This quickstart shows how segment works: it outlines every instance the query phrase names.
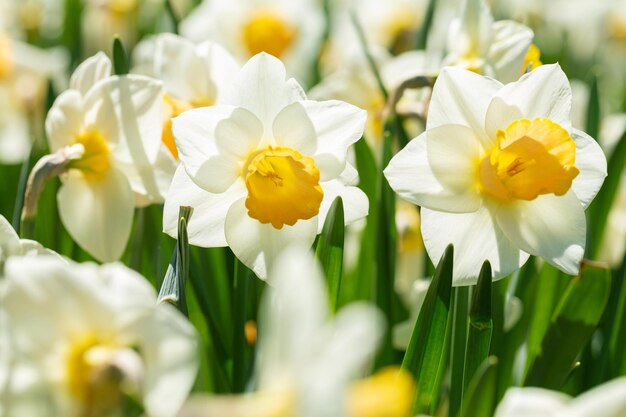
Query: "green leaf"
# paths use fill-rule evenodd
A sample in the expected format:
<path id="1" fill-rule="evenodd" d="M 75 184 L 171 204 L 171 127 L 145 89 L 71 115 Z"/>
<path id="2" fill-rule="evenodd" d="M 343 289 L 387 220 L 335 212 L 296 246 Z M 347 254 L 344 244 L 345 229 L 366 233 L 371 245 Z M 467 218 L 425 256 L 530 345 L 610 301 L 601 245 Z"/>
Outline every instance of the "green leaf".
<path id="1" fill-rule="evenodd" d="M 123 75 L 128 73 L 130 68 L 129 63 L 129 59 L 126 51 L 120 39 L 116 36 L 113 41 L 113 61 L 114 73 L 117 75 Z"/>
<path id="2" fill-rule="evenodd" d="M 330 305 L 333 313 L 337 310 L 342 277 L 343 263 L 344 235 L 344 215 L 343 202 L 340 196 L 337 196 L 331 205 L 325 220 L 322 232 L 319 238 L 316 250 L 316 254 L 323 268 L 330 299 Z"/>
<path id="3" fill-rule="evenodd" d="M 545 333 L 549 327 L 553 313 L 556 308 L 569 281 L 563 273 L 548 263 L 544 263 L 540 271 L 537 285 L 536 292 L 533 296 L 535 308 L 533 310 L 528 332 L 528 357 L 527 364 L 530 364 L 535 357 L 541 353 L 541 348 Z"/>
<path id="4" fill-rule="evenodd" d="M 158 302 L 161 303 L 167 302 L 173 305 L 186 316 L 188 315 L 187 305 L 185 291 L 185 287 L 189 272 L 189 248 L 187 230 L 187 224 L 193 212 L 193 208 L 184 206 L 181 206 L 179 210 L 178 233 L 178 238 L 176 246 L 173 253 L 158 296 Z"/>
<path id="5" fill-rule="evenodd" d="M 165 8 L 168 15 L 171 21 L 172 25 L 172 31 L 175 35 L 179 33 L 179 19 L 177 16 L 172 4 L 172 0 L 164 0 L 165 4 Z"/>
<path id="6" fill-rule="evenodd" d="M 626 375 L 626 282 L 624 282 L 624 269 L 622 264 L 622 270 L 615 275 L 621 273 L 622 280 L 618 283 L 621 287 L 618 298 L 616 311 L 612 316 L 613 320 L 609 344 L 609 364 L 608 368 L 610 373 L 610 378 Z"/>
<path id="7" fill-rule="evenodd" d="M 481 365 L 472 379 L 468 387 L 463 403 L 462 411 L 460 417 L 491 417 L 495 408 L 495 395 L 497 387 L 497 370 L 498 360 L 493 356 L 489 356 Z"/>
<path id="8" fill-rule="evenodd" d="M 602 187 L 591 204 L 588 210 L 590 222 L 590 243 L 589 248 L 592 258 L 597 258 L 605 232 L 608 216 L 618 191 L 620 183 L 622 170 L 626 164 L 626 133 L 625 131 L 618 143 L 609 157 L 607 169 L 608 174 Z"/>
<path id="9" fill-rule="evenodd" d="M 470 315 L 469 332 L 467 344 L 464 384 L 467 388 L 479 367 L 489 355 L 493 325 L 492 314 L 492 270 L 489 262 L 485 260 L 480 271 L 476 288 L 475 287 L 470 310 Z"/>
<path id="10" fill-rule="evenodd" d="M 432 25 L 435 11 L 436 7 L 437 0 L 430 0 L 427 7 L 425 16 L 421 27 L 418 33 L 416 49 L 421 50 L 425 50 L 427 45 L 427 41 L 429 32 Z"/>
<path id="11" fill-rule="evenodd" d="M 235 271 L 233 286 L 233 299 L 232 303 L 233 309 L 233 321 L 234 325 L 233 338 L 233 390 L 237 393 L 243 392 L 248 378 L 248 365 L 247 356 L 248 347 L 245 335 L 245 325 L 248 318 L 247 304 L 249 283 L 250 279 L 256 279 L 251 271 L 237 259 L 235 259 Z"/>
<path id="12" fill-rule="evenodd" d="M 467 338 L 468 326 L 469 286 L 453 287 L 453 314 L 451 336 L 451 355 L 450 364 L 451 372 L 450 379 L 449 412 L 449 416 L 456 416 L 460 412 L 463 396 L 464 388 L 463 379 L 465 368 L 465 362 Z"/>
<path id="13" fill-rule="evenodd" d="M 593 74 L 590 85 L 590 91 L 586 117 L 586 133 L 592 137 L 597 140 L 598 139 L 600 120 L 600 106 L 598 88 L 598 78 L 596 74 Z"/>
<path id="14" fill-rule="evenodd" d="M 610 273 L 607 267 L 592 263 L 583 263 L 581 267 L 580 276 L 572 279 L 552 318 L 541 345 L 541 352 L 530 364 L 524 379 L 524 386 L 538 386 L 556 390 L 560 389 L 571 371 L 575 361 L 582 349 L 591 337 L 602 316 L 608 300 L 611 283 Z"/>
<path id="15" fill-rule="evenodd" d="M 446 338 L 448 331 L 448 318 L 450 311 L 452 282 L 453 246 L 449 244 L 438 265 L 415 324 L 402 364 L 402 368 L 412 373 L 416 381 L 416 395 L 415 414 L 428 413 L 439 395 L 439 385 L 440 381 L 438 375 L 442 375 L 441 368 L 446 367 Z"/>

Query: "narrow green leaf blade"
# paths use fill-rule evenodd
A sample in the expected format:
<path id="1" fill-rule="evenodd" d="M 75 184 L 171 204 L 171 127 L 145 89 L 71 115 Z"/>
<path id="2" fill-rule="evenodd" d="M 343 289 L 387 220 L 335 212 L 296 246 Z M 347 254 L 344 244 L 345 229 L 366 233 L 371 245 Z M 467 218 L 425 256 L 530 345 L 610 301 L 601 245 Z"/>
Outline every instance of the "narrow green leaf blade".
<path id="1" fill-rule="evenodd" d="M 123 75 L 129 73 L 129 61 L 127 53 L 121 41 L 118 37 L 115 37 L 113 41 L 113 63 L 114 71 L 116 75 Z"/>
<path id="2" fill-rule="evenodd" d="M 343 266 L 344 232 L 345 228 L 344 223 L 344 214 L 343 201 L 339 195 L 332 203 L 325 220 L 322 232 L 319 238 L 316 250 L 316 254 L 323 268 L 329 293 L 331 310 L 335 312 L 338 306 L 339 296 L 342 278 Z"/>
<path id="3" fill-rule="evenodd" d="M 159 303 L 167 302 L 175 306 L 180 311 L 187 316 L 188 314 L 185 290 L 185 286 L 189 273 L 189 248 L 187 230 L 187 224 L 193 212 L 193 208 L 184 206 L 181 206 L 179 210 L 178 240 L 159 293 L 158 300 Z"/>
<path id="4" fill-rule="evenodd" d="M 489 356 L 481 365 L 472 379 L 468 387 L 466 395 L 464 397 L 462 412 L 460 414 L 461 417 L 491 417 L 495 408 L 495 398 L 497 379 L 497 367 L 498 361 L 494 356 Z"/>
<path id="5" fill-rule="evenodd" d="M 451 300 L 453 254 L 454 250 L 452 245 L 447 247 L 438 265 L 431 283 L 426 295 L 418 317 L 401 367 L 414 375 L 417 384 L 416 388 L 417 392 L 415 410 L 417 414 L 421 412 L 428 412 L 431 404 L 435 401 L 439 394 L 439 387 L 438 380 L 439 368 L 446 365 L 445 351 L 446 352 L 445 344 Z"/>
<path id="6" fill-rule="evenodd" d="M 468 326 L 469 300 L 469 286 L 453 287 L 453 314 L 451 334 L 451 340 L 450 379 L 449 412 L 449 416 L 456 416 L 460 412 L 463 397 L 464 389 L 463 379 L 464 375 Z"/>
<path id="7" fill-rule="evenodd" d="M 485 361 L 489 354 L 493 325 L 491 307 L 492 299 L 492 270 L 489 262 L 486 260 L 482 266 L 474 293 L 470 309 L 470 320 L 466 356 L 464 384 L 467 388 L 469 384 L 480 365 Z"/>
<path id="8" fill-rule="evenodd" d="M 597 140 L 599 131 L 600 119 L 600 105 L 598 89 L 598 78 L 595 73 L 592 77 L 590 85 L 590 90 L 586 118 L 586 127 L 585 132 L 592 137 Z"/>
<path id="9" fill-rule="evenodd" d="M 600 264 L 583 263 L 579 277 L 573 278 L 554 314 L 549 327 L 544 336 L 540 354 L 530 364 L 524 380 L 524 385 L 531 386 L 538 386 L 550 389 L 560 389 L 570 372 L 578 355 L 591 337 L 602 316 L 608 300 L 611 283 L 610 274 L 608 268 Z"/>

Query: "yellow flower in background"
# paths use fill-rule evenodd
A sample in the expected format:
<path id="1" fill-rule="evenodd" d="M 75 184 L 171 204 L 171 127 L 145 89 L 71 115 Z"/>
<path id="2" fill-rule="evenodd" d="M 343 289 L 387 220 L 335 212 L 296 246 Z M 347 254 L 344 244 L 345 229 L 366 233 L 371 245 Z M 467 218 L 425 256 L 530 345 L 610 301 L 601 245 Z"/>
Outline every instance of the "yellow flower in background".
<path id="1" fill-rule="evenodd" d="M 181 162 L 167 197 L 164 212 L 164 231 L 176 237 L 179 205 L 193 206 L 194 214 L 188 225 L 189 243 L 203 247 L 230 246 L 236 256 L 261 278 L 265 278 L 268 267 L 282 249 L 295 243 L 311 245 L 321 228 L 330 205 L 336 196 L 342 196 L 345 208 L 345 222 L 349 223 L 364 217 L 368 210 L 368 201 L 364 193 L 354 186 L 358 180 L 357 171 L 346 161 L 348 147 L 361 137 L 365 121 L 365 111 L 340 101 L 308 101 L 295 79 L 286 79 L 285 69 L 281 62 L 270 55 L 263 53 L 254 57 L 243 67 L 230 91 L 218 105 L 189 110 L 173 120 L 173 130 Z"/>
<path id="2" fill-rule="evenodd" d="M 77 243 L 99 261 L 115 261 L 122 255 L 130 234 L 136 198 L 135 193 L 160 196 L 159 186 L 153 172 L 161 146 L 161 82 L 140 75 L 110 76 L 111 62 L 102 54 L 98 54 L 83 63 L 74 73 L 70 82 L 70 89 L 58 96 L 46 119 L 46 128 L 51 151 L 64 153 L 69 160 L 67 172 L 61 176 L 62 184 L 57 195 L 60 218 L 68 232 Z"/>
<path id="3" fill-rule="evenodd" d="M 3 399 L 0 410 L 7 415 L 58 416 L 77 417 L 84 416 L 103 417 L 119 413 L 126 397 L 136 399 L 145 409 L 147 415 L 158 417 L 174 417 L 191 389 L 198 367 L 198 349 L 195 329 L 181 314 L 169 305 L 157 305 L 155 291 L 142 276 L 119 264 L 104 265 L 68 263 L 55 258 L 14 258 L 7 260 L 1 298 L 0 318 L 4 313 L 9 327 L 7 348 L 12 367 L 0 369 L 0 382 L 5 371 L 8 383 L 0 385 L 0 395 Z"/>
<path id="4" fill-rule="evenodd" d="M 309 79 L 312 66 L 318 55 L 324 27 L 324 20 L 321 4 L 314 0 L 293 1 L 289 0 L 241 0 L 239 1 L 205 1 L 190 14 L 181 24 L 181 34 L 196 42 L 210 40 L 220 43 L 240 61 L 245 62 L 253 56 L 261 52 L 269 53 L 283 61 L 289 74 L 302 82 Z"/>
<path id="5" fill-rule="evenodd" d="M 384 172 L 392 188 L 402 197 L 422 207 L 422 233 L 427 251 L 432 260 L 439 259 L 449 242 L 455 245 L 454 272 L 454 285 L 473 285 L 484 260 L 490 260 L 496 278 L 500 278 L 514 271 L 526 262 L 530 254 L 539 256 L 568 274 L 576 275 L 585 249 L 586 229 L 585 210 L 601 186 L 606 175 L 606 160 L 597 142 L 584 133 L 570 126 L 571 89 L 568 80 L 558 65 L 544 65 L 524 76 L 518 81 L 506 85 L 466 70 L 447 68 L 442 71 L 435 85 L 425 133 L 414 139 L 393 158 Z"/>

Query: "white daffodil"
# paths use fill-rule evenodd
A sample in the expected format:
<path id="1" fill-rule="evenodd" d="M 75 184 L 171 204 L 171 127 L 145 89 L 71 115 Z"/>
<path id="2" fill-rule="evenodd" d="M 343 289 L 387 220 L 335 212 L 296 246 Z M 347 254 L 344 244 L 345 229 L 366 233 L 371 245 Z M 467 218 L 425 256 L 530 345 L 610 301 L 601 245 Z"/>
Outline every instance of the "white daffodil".
<path id="1" fill-rule="evenodd" d="M 447 68 L 442 71 L 435 85 L 425 132 L 413 140 L 391 160 L 384 173 L 392 188 L 402 197 L 422 207 L 422 234 L 430 259 L 439 260 L 448 244 L 454 243 L 454 285 L 474 284 L 484 259 L 490 261 L 496 279 L 513 272 L 526 262 L 530 254 L 540 256 L 566 273 L 576 274 L 584 252 L 586 234 L 585 209 L 597 193 L 606 175 L 606 160 L 595 140 L 570 125 L 571 90 L 566 76 L 558 65 L 544 65 L 524 76 L 519 81 L 506 85 L 463 69 Z"/>
<path id="2" fill-rule="evenodd" d="M 531 45 L 533 34 L 532 30 L 522 24 L 509 20 L 495 21 L 484 0 L 465 0 L 462 4 L 460 16 L 452 21 L 448 30 L 447 47 L 448 54 L 444 60 L 444 65 L 450 65 L 459 66 L 495 78 L 504 83 L 511 82 L 519 78 L 526 70 L 529 65 L 533 68 L 539 64 L 538 49 Z"/>
<path id="3" fill-rule="evenodd" d="M 626 415 L 626 378 L 618 378 L 598 386 L 574 398 L 560 392 L 539 388 L 530 387 L 520 388 L 509 388 L 496 410 L 494 417 L 594 417 L 598 416 L 607 417 L 621 417 Z"/>
<path id="4" fill-rule="evenodd" d="M 297 242 L 303 245 L 310 245 L 321 228 L 328 209 L 336 196 L 343 196 L 346 224 L 367 215 L 368 201 L 364 193 L 354 185 L 358 179 L 357 171 L 346 161 L 347 148 L 362 136 L 366 112 L 349 104 L 337 101 L 318 102 L 307 100 L 299 84 L 293 79 L 286 79 L 285 68 L 279 60 L 263 52 L 251 59 L 241 70 L 232 88 L 219 105 L 189 110 L 173 120 L 173 130 L 181 161 L 166 200 L 164 215 L 164 231 L 176 237 L 179 205 L 194 206 L 194 214 L 188 226 L 190 244 L 206 247 L 230 246 L 236 256 L 261 278 L 265 278 L 268 265 L 282 249 Z"/>
<path id="5" fill-rule="evenodd" d="M 104 265 L 67 263 L 51 258 L 10 258 L 5 265 L 5 284 L 1 304 L 9 324 L 9 355 L 13 368 L 9 370 L 8 384 L 2 388 L 4 415 L 12 416 L 26 406 L 41 406 L 37 416 L 98 417 L 118 414 L 126 396 L 138 400 L 149 417 L 173 417 L 181 406 L 194 381 L 198 366 L 196 333 L 190 323 L 170 305 L 157 305 L 155 291 L 143 277 L 119 264 Z"/>
<path id="6" fill-rule="evenodd" d="M 102 55 L 96 55 L 85 62 L 71 79 L 71 88 L 58 97 L 49 112 L 46 121 L 46 129 L 51 150 L 65 155 L 69 161 L 66 173 L 61 176 L 62 184 L 57 196 L 60 217 L 65 227 L 77 243 L 96 258 L 105 262 L 119 259 L 124 250 L 130 234 L 135 204 L 133 189 L 145 192 L 149 195 L 159 195 L 159 187 L 153 171 L 161 146 L 162 111 L 161 106 L 161 82 L 140 75 L 114 76 L 104 76 L 110 72 L 110 62 Z"/>
<path id="7" fill-rule="evenodd" d="M 323 12 L 320 3 L 314 0 L 240 0 L 238 1 L 205 1 L 181 23 L 181 34 L 194 41 L 213 40 L 223 45 L 242 62 L 261 52 L 266 52 L 282 60 L 285 64 L 289 74 L 301 81 L 308 79 L 314 62 L 317 58 L 324 28 Z"/>
<path id="8" fill-rule="evenodd" d="M 329 318 L 328 297 L 321 269 L 308 249 L 296 245 L 283 253 L 270 271 L 269 279 L 273 286 L 268 287 L 261 304 L 259 320 L 259 337 L 254 380 L 257 384 L 257 391 L 250 395 L 223 397 L 197 397 L 181 412 L 180 416 L 252 416 L 277 417 L 292 416 L 309 417 L 346 415 L 349 382 L 364 372 L 372 359 L 381 337 L 384 324 L 381 314 L 375 307 L 364 303 L 351 304 L 338 311 L 333 318 Z"/>

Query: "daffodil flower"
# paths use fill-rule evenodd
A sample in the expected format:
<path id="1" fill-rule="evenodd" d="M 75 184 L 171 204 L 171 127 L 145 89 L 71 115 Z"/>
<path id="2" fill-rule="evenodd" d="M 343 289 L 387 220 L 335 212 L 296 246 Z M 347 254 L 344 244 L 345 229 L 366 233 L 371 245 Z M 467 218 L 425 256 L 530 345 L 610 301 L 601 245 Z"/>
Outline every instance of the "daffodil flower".
<path id="1" fill-rule="evenodd" d="M 269 53 L 284 62 L 290 75 L 302 81 L 308 79 L 313 64 L 318 55 L 324 27 L 324 18 L 321 6 L 316 0 L 303 0 L 295 2 L 291 0 L 241 0 L 239 1 L 205 1 L 181 23 L 181 34 L 187 38 L 197 42 L 212 40 L 224 45 L 238 59 L 242 62 L 261 52 Z"/>
<path id="2" fill-rule="evenodd" d="M 187 395 L 194 381 L 198 366 L 197 336 L 191 324 L 177 311 L 169 305 L 156 305 L 156 293 L 143 277 L 119 264 L 104 265 L 67 263 L 53 258 L 14 258 L 7 262 L 1 307 L 10 326 L 8 349 L 13 368 L 9 373 L 9 383 L 0 386 L 4 415 L 21 415 L 20 411 L 37 409 L 36 416 L 92 416 L 103 417 L 119 411 L 124 397 L 134 398 L 142 404 L 148 417 L 174 417 Z M 6 370 L 0 369 L 0 382 Z"/>
<path id="3" fill-rule="evenodd" d="M 243 68 L 229 93 L 219 105 L 189 110 L 173 120 L 173 130 L 182 163 L 175 175 L 164 208 L 164 231 L 176 237 L 178 206 L 185 205 L 194 207 L 194 214 L 188 225 L 189 243 L 205 247 L 229 246 L 237 257 L 261 278 L 265 278 L 268 265 L 282 249 L 294 243 L 310 245 L 321 229 L 327 210 L 336 196 L 343 196 L 346 224 L 367 215 L 368 203 L 365 193 L 353 186 L 358 178 L 357 172 L 346 160 L 347 148 L 361 137 L 365 122 L 365 111 L 340 101 L 309 102 L 296 81 L 285 77 L 285 68 L 279 60 L 265 53 L 253 57 Z"/>
<path id="4" fill-rule="evenodd" d="M 538 50 L 535 46 L 531 48 L 531 43 L 534 35 L 531 29 L 519 23 L 509 20 L 494 21 L 487 5 L 484 0 L 465 0 L 462 5 L 460 16 L 452 21 L 448 30 L 447 47 L 448 52 L 444 61 L 444 65 L 450 65 L 459 66 L 494 78 L 505 83 L 514 81 L 527 70 L 528 63 L 533 68 L 539 65 L 537 56 Z M 527 55 L 533 62 L 524 62 Z"/>
<path id="5" fill-rule="evenodd" d="M 321 268 L 307 249 L 297 245 L 283 252 L 270 271 L 268 279 L 272 284 L 264 294 L 259 315 L 259 336 L 254 379 L 258 390 L 250 395 L 218 397 L 198 397 L 183 409 L 180 416 L 251 416 L 276 417 L 297 416 L 308 417 L 345 415 L 348 408 L 349 383 L 366 370 L 380 341 L 384 325 L 380 311 L 374 306 L 364 303 L 354 303 L 340 309 L 333 318 L 329 317 L 328 298 Z M 360 391 L 369 391 L 367 386 L 361 386 Z M 398 396 L 403 398 L 404 390 L 400 390 Z M 393 378 L 383 378 L 389 382 L 393 382 Z M 401 381 L 400 386 L 404 388 L 406 384 Z M 379 388 L 384 384 L 372 384 Z"/>
<path id="6" fill-rule="evenodd" d="M 435 85 L 425 132 L 413 140 L 393 158 L 384 172 L 391 186 L 401 197 L 421 206 L 422 232 L 426 249 L 431 259 L 439 259 L 448 243 L 454 243 L 454 285 L 474 284 L 483 260 L 490 260 L 496 279 L 515 271 L 526 262 L 530 254 L 539 256 L 568 274 L 576 274 L 584 252 L 586 233 L 585 209 L 597 193 L 606 175 L 606 160 L 598 144 L 585 133 L 571 127 L 569 116 L 571 103 L 571 89 L 566 76 L 558 65 L 544 65 L 524 76 L 519 81 L 506 85 L 463 69 L 444 68 Z"/>
<path id="7" fill-rule="evenodd" d="M 554 417 L 593 417 L 597 416 L 608 417 L 620 417 L 626 414 L 626 378 L 618 378 L 598 386 L 574 398 L 560 392 L 540 388 L 530 387 L 520 388 L 516 387 L 508 389 L 495 412 L 494 417 L 524 417 L 531 416 Z"/>
<path id="8" fill-rule="evenodd" d="M 153 195 L 158 195 L 158 185 L 151 170 L 158 157 L 161 141 L 161 82 L 140 75 L 114 76 L 102 76 L 110 71 L 110 62 L 97 55 L 86 62 L 71 79 L 71 88 L 58 97 L 49 112 L 46 121 L 46 128 L 51 151 L 64 153 L 69 161 L 66 173 L 61 176 L 62 185 L 57 194 L 60 218 L 69 233 L 79 245 L 99 260 L 107 262 L 119 259 L 129 238 L 135 206 L 133 187 L 141 185 Z"/>

